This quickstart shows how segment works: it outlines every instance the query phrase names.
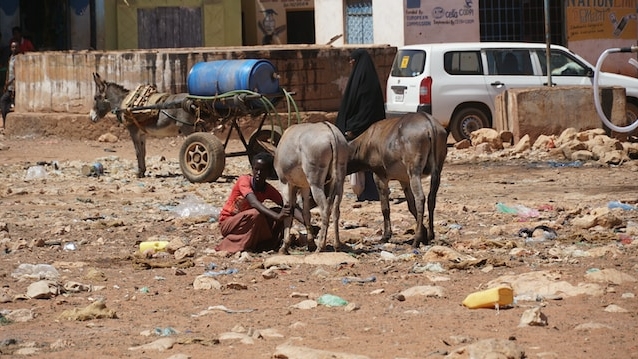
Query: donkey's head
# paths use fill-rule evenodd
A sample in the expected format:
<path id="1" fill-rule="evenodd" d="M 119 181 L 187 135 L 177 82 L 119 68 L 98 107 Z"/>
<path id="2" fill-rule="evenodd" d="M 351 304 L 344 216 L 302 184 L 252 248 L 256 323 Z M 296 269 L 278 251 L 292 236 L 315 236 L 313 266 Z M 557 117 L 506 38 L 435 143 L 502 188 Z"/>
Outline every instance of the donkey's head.
<path id="1" fill-rule="evenodd" d="M 93 106 L 90 113 L 90 117 L 91 121 L 95 122 L 102 118 L 107 114 L 115 107 L 119 105 L 129 91 L 117 84 L 108 82 L 102 79 L 98 73 L 93 73 L 93 77 L 96 85 L 96 89 Z"/>

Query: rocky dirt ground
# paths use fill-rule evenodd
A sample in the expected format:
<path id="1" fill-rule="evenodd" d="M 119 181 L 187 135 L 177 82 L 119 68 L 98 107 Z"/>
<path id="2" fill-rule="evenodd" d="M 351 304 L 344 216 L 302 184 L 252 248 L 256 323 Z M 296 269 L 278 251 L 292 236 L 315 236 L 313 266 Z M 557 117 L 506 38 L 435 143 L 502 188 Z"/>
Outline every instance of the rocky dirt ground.
<path id="1" fill-rule="evenodd" d="M 596 358 L 638 358 L 638 258 L 638 161 L 631 160 L 616 166 L 593 161 L 572 162 L 529 151 L 512 157 L 505 150 L 487 154 L 450 147 L 435 212 L 436 243 L 413 250 L 409 244 L 413 223 L 397 184 L 393 182 L 391 211 L 394 236 L 389 244 L 379 243 L 382 221 L 378 203 L 357 203 L 348 185 L 341 207 L 340 236 L 352 249 L 346 253 L 308 253 L 300 246 L 285 258 L 274 253 L 242 253 L 230 257 L 212 250 L 221 239 L 213 213 L 223 203 L 236 176 L 250 171 L 246 157 L 228 158 L 224 176 L 214 183 L 191 184 L 181 175 L 177 158 L 182 138 L 148 140 L 149 177 L 138 180 L 132 144 L 126 136 L 116 143 L 71 140 L 51 137 L 6 137 L 0 137 L 0 284 L 0 357 L 68 358 Z M 467 295 L 504 283 L 514 289 L 514 304 L 497 308 L 469 309 L 461 304 Z M 170 240 L 169 252 L 139 254 L 140 241 Z M 106 173 L 98 177 L 83 175 L 82 167 L 97 162 L 102 163 Z M 327 307 L 325 294 L 339 297 L 348 305 Z M 546 225 L 525 238 L 518 232 Z"/>

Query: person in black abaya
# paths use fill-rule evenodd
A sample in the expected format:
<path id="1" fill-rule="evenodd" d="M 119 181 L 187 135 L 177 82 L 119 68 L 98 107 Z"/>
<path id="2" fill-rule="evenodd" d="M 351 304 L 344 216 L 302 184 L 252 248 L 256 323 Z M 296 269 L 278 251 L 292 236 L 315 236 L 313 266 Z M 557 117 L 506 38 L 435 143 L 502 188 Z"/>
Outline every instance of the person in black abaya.
<path id="1" fill-rule="evenodd" d="M 385 118 L 384 98 L 378 75 L 372 59 L 368 52 L 364 49 L 356 49 L 350 55 L 349 63 L 353 66 L 340 106 L 336 121 L 336 125 L 342 132 L 349 142 L 364 132 L 371 124 Z M 365 175 L 365 183 L 363 192 L 358 195 L 358 201 L 379 201 L 379 195 L 371 172 L 367 171 Z"/>

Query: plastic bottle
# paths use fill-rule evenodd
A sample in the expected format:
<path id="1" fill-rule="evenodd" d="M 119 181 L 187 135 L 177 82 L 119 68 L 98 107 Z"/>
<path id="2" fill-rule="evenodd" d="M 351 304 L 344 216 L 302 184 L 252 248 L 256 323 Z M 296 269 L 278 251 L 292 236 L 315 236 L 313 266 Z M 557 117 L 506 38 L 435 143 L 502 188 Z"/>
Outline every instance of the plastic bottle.
<path id="1" fill-rule="evenodd" d="M 139 244 L 140 252 L 144 252 L 147 250 L 152 249 L 156 251 L 154 252 L 164 251 L 169 242 L 167 241 L 149 241 L 145 242 L 142 242 Z"/>

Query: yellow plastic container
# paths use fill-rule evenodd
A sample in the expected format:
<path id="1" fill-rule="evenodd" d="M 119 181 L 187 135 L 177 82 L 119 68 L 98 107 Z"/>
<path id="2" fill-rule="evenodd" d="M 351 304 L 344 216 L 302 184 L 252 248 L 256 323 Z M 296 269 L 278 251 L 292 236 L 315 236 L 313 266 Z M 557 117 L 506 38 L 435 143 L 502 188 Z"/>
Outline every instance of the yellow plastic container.
<path id="1" fill-rule="evenodd" d="M 497 306 L 503 306 L 512 305 L 514 297 L 512 288 L 505 286 L 499 286 L 485 290 L 473 293 L 467 296 L 462 303 L 465 306 L 470 309 L 485 308 L 494 308 Z"/>
<path id="2" fill-rule="evenodd" d="M 140 252 L 144 252 L 150 249 L 152 249 L 157 252 L 162 251 L 164 251 L 169 242 L 167 241 L 149 241 L 145 242 L 142 242 L 139 244 Z"/>

